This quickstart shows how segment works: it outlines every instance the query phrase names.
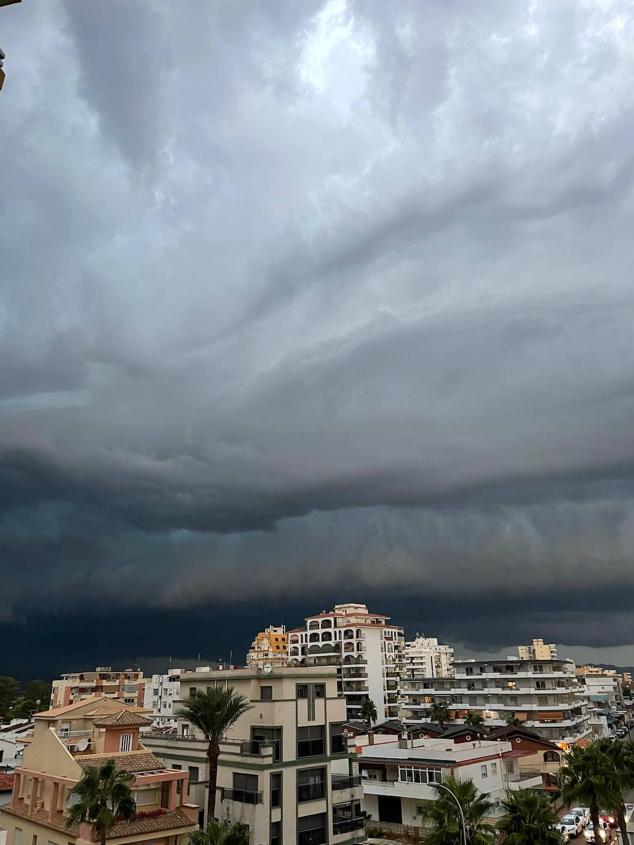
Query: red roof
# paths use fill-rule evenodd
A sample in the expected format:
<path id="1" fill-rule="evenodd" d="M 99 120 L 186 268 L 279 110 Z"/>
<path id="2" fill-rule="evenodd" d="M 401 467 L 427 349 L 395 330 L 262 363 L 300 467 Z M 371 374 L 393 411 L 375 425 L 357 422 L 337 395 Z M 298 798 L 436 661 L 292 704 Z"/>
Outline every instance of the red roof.
<path id="1" fill-rule="evenodd" d="M 0 772 L 0 792 L 5 792 L 13 790 L 14 777 L 14 773 L 8 773 Z"/>

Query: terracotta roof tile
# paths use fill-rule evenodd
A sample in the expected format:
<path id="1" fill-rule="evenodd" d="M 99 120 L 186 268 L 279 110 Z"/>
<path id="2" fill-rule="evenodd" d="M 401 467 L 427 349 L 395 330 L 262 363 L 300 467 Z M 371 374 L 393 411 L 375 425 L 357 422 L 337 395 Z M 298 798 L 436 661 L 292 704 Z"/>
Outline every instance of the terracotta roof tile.
<path id="1" fill-rule="evenodd" d="M 117 822 L 108 834 L 108 840 L 169 830 L 170 829 L 188 827 L 194 829 L 198 826 L 191 820 L 182 808 L 178 807 L 170 812 L 165 812 L 158 816 L 141 818 Z M 94 835 L 92 841 L 98 841 L 98 835 Z"/>
<path id="2" fill-rule="evenodd" d="M 163 770 L 166 768 L 163 762 L 152 753 L 146 750 L 139 751 L 107 754 L 100 754 L 78 755 L 74 759 L 82 769 L 104 766 L 109 760 L 114 760 L 117 771 L 128 771 L 134 773 L 138 773 Z"/>
<path id="3" fill-rule="evenodd" d="M 105 715 L 101 717 L 94 719 L 94 724 L 100 726 L 148 726 L 152 723 L 151 719 L 137 712 L 124 710 L 114 713 Z"/>
<path id="4" fill-rule="evenodd" d="M 5 792 L 12 791 L 13 787 L 14 779 L 14 773 L 8 773 L 0 772 L 0 791 Z"/>

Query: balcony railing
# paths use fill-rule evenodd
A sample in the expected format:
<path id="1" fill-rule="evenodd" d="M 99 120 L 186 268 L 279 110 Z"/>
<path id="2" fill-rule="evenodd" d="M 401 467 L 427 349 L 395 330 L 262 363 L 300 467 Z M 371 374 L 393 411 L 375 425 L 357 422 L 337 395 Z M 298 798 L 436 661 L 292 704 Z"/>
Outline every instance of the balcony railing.
<path id="1" fill-rule="evenodd" d="M 333 822 L 333 834 L 336 835 L 362 829 L 364 824 L 364 817 L 357 817 L 359 818 L 347 819 Z"/>
<path id="2" fill-rule="evenodd" d="M 253 805 L 262 803 L 262 792 L 258 791 L 242 790 L 222 787 L 221 790 L 221 800 L 234 801 L 240 803 Z"/>
<path id="3" fill-rule="evenodd" d="M 332 790 L 343 790 L 358 787 L 361 785 L 361 776 L 332 776 Z"/>

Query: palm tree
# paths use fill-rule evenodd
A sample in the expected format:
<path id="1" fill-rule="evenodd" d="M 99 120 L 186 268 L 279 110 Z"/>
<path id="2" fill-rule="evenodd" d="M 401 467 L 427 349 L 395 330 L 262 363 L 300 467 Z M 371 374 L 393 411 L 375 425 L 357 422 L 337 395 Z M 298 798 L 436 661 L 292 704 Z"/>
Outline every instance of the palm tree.
<path id="1" fill-rule="evenodd" d="M 209 787 L 207 805 L 207 822 L 211 821 L 215 816 L 216 794 L 218 763 L 220 752 L 220 743 L 227 731 L 250 707 L 248 700 L 235 692 L 233 688 L 209 688 L 203 692 L 199 692 L 191 696 L 183 705 L 179 714 L 182 718 L 186 719 L 201 731 L 208 743 L 207 752 L 209 763 Z"/>
<path id="2" fill-rule="evenodd" d="M 361 705 L 361 718 L 366 722 L 368 730 L 373 726 L 371 725 L 377 721 L 377 711 L 376 706 L 373 700 L 369 698 L 366 698 Z"/>
<path id="3" fill-rule="evenodd" d="M 468 711 L 465 717 L 465 723 L 472 726 L 476 727 L 480 727 L 484 726 L 485 722 L 484 717 L 480 713 L 476 713 Z"/>
<path id="4" fill-rule="evenodd" d="M 629 845 L 629 839 L 626 822 L 625 814 L 624 793 L 631 791 L 634 787 L 634 752 L 630 743 L 615 742 L 604 738 L 597 743 L 606 758 L 607 770 L 605 774 L 605 784 L 610 794 L 610 798 L 606 802 L 617 818 L 621 836 L 622 845 Z"/>
<path id="5" fill-rule="evenodd" d="M 87 822 L 92 825 L 93 831 L 99 838 L 101 845 L 105 845 L 109 831 L 119 819 L 131 819 L 136 812 L 136 805 L 130 786 L 134 779 L 133 775 L 126 771 L 117 771 L 115 763 L 112 759 L 99 767 L 90 767 L 85 769 L 80 780 L 71 791 L 69 797 L 78 799 L 69 808 L 67 814 L 67 827 Z"/>
<path id="6" fill-rule="evenodd" d="M 505 835 L 504 840 L 505 845 L 561 845 L 561 834 L 555 827 L 557 818 L 548 799 L 544 796 L 529 790 L 521 790 L 514 793 L 510 793 L 506 801 L 501 802 L 505 813 L 498 824 L 498 829 Z"/>
<path id="7" fill-rule="evenodd" d="M 190 841 L 191 845 L 249 845 L 249 826 L 239 822 L 232 823 L 228 821 L 218 821 L 212 819 L 207 825 L 206 830 L 197 830 L 190 834 Z"/>
<path id="8" fill-rule="evenodd" d="M 482 820 L 490 813 L 493 805 L 487 794 L 479 793 L 471 780 L 459 781 L 449 777 L 443 784 L 454 794 L 455 800 L 443 787 L 436 787 L 438 798 L 424 807 L 424 815 L 432 824 L 432 830 L 425 840 L 425 845 L 461 845 L 462 841 L 460 813 L 455 799 L 459 802 L 464 816 L 467 835 L 467 845 L 492 845 L 496 838 L 495 829 Z"/>
<path id="9" fill-rule="evenodd" d="M 444 728 L 445 724 L 450 718 L 450 713 L 447 705 L 440 702 L 434 702 L 431 707 L 430 712 L 430 718 L 432 722 L 437 722 L 441 728 Z"/>
<path id="10" fill-rule="evenodd" d="M 606 757 L 597 741 L 584 748 L 574 745 L 566 757 L 566 764 L 560 771 L 560 777 L 564 801 L 589 807 L 596 842 L 601 842 L 601 825 L 599 815 L 599 810 L 606 798 Z"/>

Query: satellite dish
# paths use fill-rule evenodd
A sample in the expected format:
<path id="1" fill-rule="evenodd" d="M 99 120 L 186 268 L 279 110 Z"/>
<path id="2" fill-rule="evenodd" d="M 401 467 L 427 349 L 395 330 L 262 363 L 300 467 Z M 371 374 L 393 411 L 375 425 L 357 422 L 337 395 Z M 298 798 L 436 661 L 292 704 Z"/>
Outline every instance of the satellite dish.
<path id="1" fill-rule="evenodd" d="M 77 746 L 77 750 L 80 751 L 85 751 L 88 747 L 89 743 L 89 739 L 87 738 L 83 738 L 78 742 Z"/>
<path id="2" fill-rule="evenodd" d="M 263 668 L 264 673 L 269 674 L 272 672 L 272 668 L 271 664 L 268 664 L 268 663 L 264 665 Z"/>

